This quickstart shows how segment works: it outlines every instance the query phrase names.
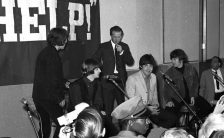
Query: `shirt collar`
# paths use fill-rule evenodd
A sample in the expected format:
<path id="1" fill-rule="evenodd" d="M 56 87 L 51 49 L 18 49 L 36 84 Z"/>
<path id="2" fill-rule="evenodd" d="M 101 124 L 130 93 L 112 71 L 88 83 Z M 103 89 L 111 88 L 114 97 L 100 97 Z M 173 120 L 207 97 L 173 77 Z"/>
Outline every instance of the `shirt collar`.
<path id="1" fill-rule="evenodd" d="M 212 72 L 217 72 L 221 69 L 218 68 L 217 70 L 212 69 L 211 68 Z"/>
<path id="2" fill-rule="evenodd" d="M 148 76 L 145 75 L 142 71 L 141 69 L 140 71 L 144 79 L 148 79 L 149 78 L 150 79 L 151 78 L 151 74 Z"/>
<path id="3" fill-rule="evenodd" d="M 114 50 L 116 44 L 112 42 L 114 41 L 111 40 L 111 43 Z"/>

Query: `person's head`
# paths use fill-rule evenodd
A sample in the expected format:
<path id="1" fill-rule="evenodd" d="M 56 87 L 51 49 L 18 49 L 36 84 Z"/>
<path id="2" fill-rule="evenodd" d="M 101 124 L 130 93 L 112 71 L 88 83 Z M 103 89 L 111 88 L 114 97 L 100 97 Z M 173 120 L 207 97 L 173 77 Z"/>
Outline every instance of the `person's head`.
<path id="1" fill-rule="evenodd" d="M 150 75 L 153 70 L 154 70 L 156 66 L 156 62 L 154 58 L 151 54 L 146 54 L 142 56 L 139 61 L 139 68 L 143 73 L 143 74 L 147 76 Z"/>
<path id="2" fill-rule="evenodd" d="M 123 131 L 124 130 L 128 130 L 136 133 L 137 134 L 144 135 L 147 131 L 149 128 L 150 123 L 151 123 L 148 116 L 143 116 L 141 117 L 130 119 L 125 120 L 121 121 Z"/>
<path id="3" fill-rule="evenodd" d="M 173 50 L 170 54 L 170 58 L 174 67 L 181 68 L 182 67 L 184 63 L 188 62 L 188 58 L 185 52 L 181 49 L 177 49 Z"/>
<path id="4" fill-rule="evenodd" d="M 199 131 L 199 138 L 209 138 L 210 136 L 213 132 L 214 131 L 219 131 L 224 130 L 224 115 L 222 114 L 217 114 L 213 113 L 209 115 L 203 124 L 200 130 Z"/>
<path id="5" fill-rule="evenodd" d="M 65 29 L 57 27 L 58 28 L 55 28 L 51 29 L 47 37 L 47 39 L 48 45 L 56 47 L 58 47 L 58 50 L 63 50 L 65 47 L 68 40 L 69 33 L 68 35 L 68 33 Z"/>
<path id="6" fill-rule="evenodd" d="M 220 130 L 216 131 L 213 131 L 211 135 L 210 134 L 209 138 L 224 138 L 224 130 L 218 131 Z"/>
<path id="7" fill-rule="evenodd" d="M 82 112 L 80 112 L 76 120 L 75 121 L 74 125 L 73 134 L 76 138 L 99 138 L 104 136 L 105 134 L 105 130 L 103 126 L 103 121 L 101 116 L 98 111 L 90 107 L 86 107 Z"/>
<path id="8" fill-rule="evenodd" d="M 161 136 L 161 138 L 193 138 L 193 136 L 188 133 L 183 129 L 179 128 L 173 128 L 166 130 Z"/>
<path id="9" fill-rule="evenodd" d="M 122 39 L 124 34 L 122 29 L 118 26 L 112 26 L 114 27 L 110 28 L 110 33 L 111 39 L 113 43 L 117 44 L 122 41 Z"/>
<path id="10" fill-rule="evenodd" d="M 220 67 L 222 66 L 222 61 L 218 56 L 214 56 L 213 58 L 212 56 L 211 63 L 211 68 L 215 70 L 216 70 Z"/>
<path id="11" fill-rule="evenodd" d="M 99 76 L 101 72 L 100 65 L 98 61 L 94 59 L 90 58 L 88 59 L 86 59 L 83 63 L 81 69 L 83 75 L 91 76 L 93 79 L 99 78 Z"/>
<path id="12" fill-rule="evenodd" d="M 137 134 L 145 134 L 149 127 L 150 122 L 148 118 L 149 116 L 149 111 L 147 110 L 145 105 L 144 105 L 142 100 L 141 97 L 136 96 L 126 101 L 115 108 L 111 115 L 112 116 L 117 119 L 119 120 L 122 125 L 122 130 L 128 130 L 136 133 Z"/>

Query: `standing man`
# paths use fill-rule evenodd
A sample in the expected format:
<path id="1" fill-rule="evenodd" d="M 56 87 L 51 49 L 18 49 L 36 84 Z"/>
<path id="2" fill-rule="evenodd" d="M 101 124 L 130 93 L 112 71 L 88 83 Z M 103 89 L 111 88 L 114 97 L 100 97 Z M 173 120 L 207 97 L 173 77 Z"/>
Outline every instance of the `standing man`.
<path id="1" fill-rule="evenodd" d="M 222 62 L 220 58 L 216 56 L 214 56 L 211 60 L 211 68 L 207 70 L 205 70 L 202 74 L 200 82 L 200 88 L 199 92 L 200 96 L 201 96 L 209 103 L 213 106 L 214 106 L 221 96 L 224 95 L 224 86 L 215 78 L 213 74 L 216 74 L 223 82 L 224 76 L 224 69 L 220 67 L 222 67 Z"/>
<path id="2" fill-rule="evenodd" d="M 159 107 L 158 97 L 157 86 L 157 82 L 156 75 L 152 72 L 153 70 L 156 66 L 156 62 L 151 54 L 145 54 L 140 58 L 139 65 L 139 71 L 135 73 L 128 77 L 128 79 L 126 83 L 126 90 L 127 94 L 130 98 L 135 96 L 139 96 L 142 98 L 143 102 L 147 108 L 148 108 L 151 113 L 150 117 L 149 117 L 152 122 L 159 126 L 161 126 L 165 128 L 170 128 L 175 126 L 176 122 L 176 116 L 173 114 L 160 108 Z"/>
<path id="3" fill-rule="evenodd" d="M 104 77 L 103 78 L 113 77 L 118 79 L 121 80 L 117 83 L 123 88 L 127 78 L 126 65 L 130 66 L 134 64 L 134 60 L 127 44 L 122 42 L 121 42 L 124 35 L 123 31 L 119 26 L 115 26 L 110 29 L 110 32 L 111 40 L 107 42 L 101 44 L 98 49 L 95 53 L 93 57 L 97 59 L 98 61 L 102 63 L 102 73 Z M 116 100 L 118 105 L 124 102 L 124 95 L 111 82 L 105 79 L 102 82 L 103 88 L 103 92 L 105 104 L 105 110 L 106 112 L 109 117 L 113 109 L 114 103 L 115 98 Z"/>
<path id="4" fill-rule="evenodd" d="M 180 95 L 184 98 L 186 102 L 192 105 L 196 104 L 195 103 L 195 97 L 197 97 L 198 93 L 199 84 L 198 79 L 198 75 L 196 70 L 193 66 L 188 63 L 187 64 L 188 60 L 186 53 L 181 49 L 175 49 L 170 53 L 170 57 L 173 66 L 167 70 L 166 75 L 167 75 L 172 79 L 179 91 Z M 183 104 L 181 100 L 177 95 L 167 83 L 165 83 L 165 89 L 164 93 L 166 102 L 166 106 L 169 107 L 173 108 L 178 113 L 180 109 Z"/>
<path id="5" fill-rule="evenodd" d="M 32 97 L 35 104 L 37 110 L 41 118 L 42 129 L 43 133 L 43 138 L 48 138 L 50 136 L 51 130 L 51 119 L 56 125 L 56 129 L 54 134 L 54 138 L 57 138 L 59 133 L 60 127 L 59 122 L 58 124 L 57 118 L 63 115 L 63 108 L 65 104 L 64 94 L 64 90 L 66 87 L 66 81 L 63 77 L 62 64 L 58 51 L 63 50 L 65 47 L 68 40 L 68 33 L 65 29 L 59 28 L 53 28 L 48 35 L 47 40 L 48 44 L 39 54 L 36 61 L 35 74 L 34 78 L 33 91 Z M 39 132 L 39 138 L 40 136 L 42 138 L 41 132 L 41 128 Z"/>

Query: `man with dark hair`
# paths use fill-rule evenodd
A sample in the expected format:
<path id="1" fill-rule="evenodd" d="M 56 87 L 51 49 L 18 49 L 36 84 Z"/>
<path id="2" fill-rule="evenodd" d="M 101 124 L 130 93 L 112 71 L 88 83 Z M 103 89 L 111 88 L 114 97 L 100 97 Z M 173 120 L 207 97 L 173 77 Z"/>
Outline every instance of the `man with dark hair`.
<path id="1" fill-rule="evenodd" d="M 200 83 L 199 95 L 201 96 L 209 103 L 213 106 L 215 105 L 217 101 L 224 93 L 224 86 L 216 79 L 221 78 L 219 79 L 223 81 L 224 77 L 224 69 L 220 67 L 222 67 L 222 62 L 220 58 L 216 56 L 214 56 L 211 60 L 211 68 L 202 72 Z"/>
<path id="2" fill-rule="evenodd" d="M 139 71 L 129 76 L 127 81 L 126 84 L 126 90 L 127 94 L 130 98 L 135 96 L 139 96 L 142 98 L 143 102 L 149 110 L 151 113 L 150 117 L 149 117 L 152 122 L 159 126 L 161 126 L 165 128 L 170 128 L 175 126 L 176 122 L 176 116 L 173 114 L 169 112 L 159 108 L 158 96 L 157 87 L 157 83 L 156 74 L 152 73 L 156 66 L 156 62 L 154 58 L 151 54 L 145 54 L 140 58 L 139 65 Z"/>
<path id="3" fill-rule="evenodd" d="M 149 128 L 150 121 L 148 117 L 149 117 L 149 112 L 143 102 L 141 97 L 136 96 L 132 98 L 119 105 L 119 106 L 115 108 L 111 115 L 116 119 L 117 119 L 121 122 L 122 126 L 122 130 L 119 132 L 117 136 L 109 137 L 112 138 L 144 138 L 144 136 L 143 136 L 147 131 Z"/>
<path id="4" fill-rule="evenodd" d="M 193 66 L 188 63 L 187 64 L 188 60 L 186 53 L 181 49 L 175 49 L 170 53 L 170 57 L 173 66 L 167 70 L 166 75 L 167 75 L 172 79 L 176 86 L 179 91 L 179 93 L 184 100 L 188 103 L 192 105 L 196 104 L 195 103 L 195 98 L 196 96 L 197 98 L 199 85 L 198 80 L 198 75 L 196 70 Z M 166 106 L 172 108 L 178 113 L 180 109 L 183 104 L 182 101 L 173 90 L 166 82 L 165 84 L 164 93 L 165 97 L 164 97 L 166 102 Z"/>
<path id="5" fill-rule="evenodd" d="M 133 65 L 134 61 L 134 60 L 129 49 L 128 45 L 122 42 L 121 43 L 124 34 L 122 29 L 118 26 L 115 26 L 110 29 L 110 32 L 111 40 L 107 42 L 101 44 L 93 56 L 93 58 L 97 59 L 98 61 L 102 63 L 102 70 L 103 78 L 110 78 L 110 77 L 119 78 L 118 84 L 123 88 L 127 78 L 126 65 L 130 65 L 129 66 Z M 110 115 L 113 109 L 114 103 L 115 98 L 116 100 L 118 105 L 123 102 L 124 102 L 124 95 L 115 87 L 111 82 L 106 79 L 102 80 L 103 90 L 103 97 L 104 95 L 105 108 L 107 115 Z"/>
<path id="6" fill-rule="evenodd" d="M 51 130 L 51 119 L 56 125 L 56 129 L 54 134 L 54 138 L 58 137 L 60 127 L 58 123 L 57 118 L 62 115 L 63 115 L 63 111 L 62 107 L 64 107 L 65 103 L 64 94 L 64 90 L 66 87 L 66 83 L 68 87 L 68 82 L 63 78 L 62 63 L 59 55 L 58 52 L 59 51 L 64 49 L 66 45 L 68 37 L 68 32 L 65 30 L 61 28 L 53 28 L 48 35 L 47 39 L 48 45 L 48 46 L 43 49 L 39 54 L 37 58 L 36 63 L 35 73 L 33 87 L 33 92 L 32 96 L 37 110 L 39 114 L 40 114 L 43 133 L 43 138 L 47 138 L 50 136 Z M 40 130 L 39 132 L 39 136 L 42 137 L 41 132 Z"/>
<path id="7" fill-rule="evenodd" d="M 91 59 L 87 59 L 83 62 L 81 70 L 82 70 L 83 78 L 72 84 L 71 83 L 70 90 L 70 97 L 69 95 L 70 101 L 70 106 L 71 110 L 74 110 L 74 107 L 78 104 L 83 102 L 87 103 L 91 106 L 94 107 L 100 111 L 104 110 L 103 109 L 103 100 L 101 86 L 99 80 L 96 79 L 98 79 L 101 72 L 101 70 L 99 67 L 99 62 L 95 60 L 90 58 Z"/>

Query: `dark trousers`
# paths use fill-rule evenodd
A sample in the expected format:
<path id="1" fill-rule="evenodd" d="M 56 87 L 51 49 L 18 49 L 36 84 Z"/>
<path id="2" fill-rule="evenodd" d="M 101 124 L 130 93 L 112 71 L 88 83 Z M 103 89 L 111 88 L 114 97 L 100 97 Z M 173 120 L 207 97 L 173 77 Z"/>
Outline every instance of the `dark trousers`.
<path id="1" fill-rule="evenodd" d="M 106 113 L 109 117 L 114 108 L 114 102 L 116 98 L 117 105 L 118 105 L 124 102 L 124 95 L 113 83 L 108 80 L 102 80 L 103 96 L 103 97 L 105 108 Z M 117 82 L 119 86 L 123 89 L 124 89 L 121 82 Z"/>
<path id="2" fill-rule="evenodd" d="M 63 109 L 57 104 L 52 103 L 43 101 L 39 102 L 40 101 L 34 101 L 34 103 L 36 107 L 36 109 L 39 114 L 41 118 L 41 121 L 40 121 L 42 124 L 43 137 L 42 137 L 41 132 L 41 130 L 39 130 L 39 136 L 40 138 L 49 138 L 51 131 L 51 126 L 52 120 L 56 125 L 56 129 L 54 134 L 54 138 L 58 138 L 59 133 L 60 129 L 60 126 L 57 120 L 57 118 L 63 115 Z"/>
<path id="3" fill-rule="evenodd" d="M 176 124 L 178 120 L 176 115 L 173 113 L 163 109 L 160 109 L 160 113 L 157 115 L 150 115 L 150 117 L 149 117 L 152 122 L 159 126 L 161 126 L 165 128 L 168 128 L 175 127 Z"/>

